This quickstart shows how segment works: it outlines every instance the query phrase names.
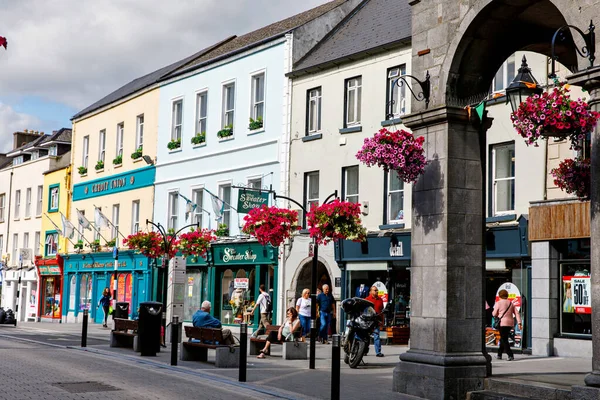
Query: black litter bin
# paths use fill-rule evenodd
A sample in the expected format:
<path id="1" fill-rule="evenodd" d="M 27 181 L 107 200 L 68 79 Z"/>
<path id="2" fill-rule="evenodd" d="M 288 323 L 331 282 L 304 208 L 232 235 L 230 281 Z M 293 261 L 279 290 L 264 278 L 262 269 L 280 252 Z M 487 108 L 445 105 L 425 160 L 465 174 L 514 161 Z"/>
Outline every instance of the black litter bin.
<path id="1" fill-rule="evenodd" d="M 127 302 L 116 302 L 116 307 L 113 314 L 113 318 L 117 318 L 128 319 L 129 313 L 129 303 Z"/>
<path id="2" fill-rule="evenodd" d="M 156 302 L 142 302 L 140 306 L 138 326 L 138 338 L 140 346 L 141 356 L 155 356 L 160 349 L 161 322 L 162 314 L 162 303 Z"/>

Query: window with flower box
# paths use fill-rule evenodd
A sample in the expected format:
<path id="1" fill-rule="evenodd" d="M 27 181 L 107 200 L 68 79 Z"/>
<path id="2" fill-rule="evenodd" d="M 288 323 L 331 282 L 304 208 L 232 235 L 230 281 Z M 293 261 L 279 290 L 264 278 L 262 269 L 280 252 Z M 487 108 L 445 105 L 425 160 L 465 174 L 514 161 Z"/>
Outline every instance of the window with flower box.
<path id="1" fill-rule="evenodd" d="M 510 213 L 514 212 L 515 206 L 515 152 L 514 141 L 513 143 L 494 145 L 492 146 L 491 155 L 492 166 L 491 170 L 492 176 L 492 193 L 491 197 L 493 214 L 496 215 Z"/>
<path id="2" fill-rule="evenodd" d="M 104 164 L 105 160 L 105 156 L 106 136 L 106 130 L 104 129 L 99 132 L 99 151 L 98 160 L 103 162 Z"/>
<path id="3" fill-rule="evenodd" d="M 222 104 L 222 121 L 221 128 L 233 127 L 234 123 L 235 103 L 235 82 L 231 82 L 224 85 L 223 84 Z"/>
<path id="4" fill-rule="evenodd" d="M 121 161 L 122 160 L 123 152 L 123 145 L 124 127 L 124 123 L 121 123 L 117 125 L 116 146 L 116 158 L 121 157 Z M 121 164 L 119 163 L 114 163 L 117 164 Z"/>
<path id="5" fill-rule="evenodd" d="M 88 166 L 89 148 L 89 136 L 84 136 L 83 138 L 82 153 L 82 167 L 86 168 L 87 170 Z"/>
<path id="6" fill-rule="evenodd" d="M 264 72 L 252 76 L 252 87 L 251 110 L 251 117 L 257 125 L 256 129 L 260 129 L 259 125 L 262 123 L 264 124 L 265 104 L 265 73 Z"/>
<path id="7" fill-rule="evenodd" d="M 182 112 L 183 100 L 178 100 L 173 102 L 172 107 L 172 119 L 171 140 L 174 141 L 181 140 L 182 128 Z"/>
<path id="8" fill-rule="evenodd" d="M 205 135 L 207 130 L 207 121 L 208 99 L 208 91 L 203 91 L 198 93 L 196 99 L 196 107 L 197 119 L 196 130 L 195 134 Z"/>
<path id="9" fill-rule="evenodd" d="M 143 147 L 144 133 L 144 114 L 143 114 L 136 116 L 136 142 L 135 146 L 136 150 L 142 147 Z"/>

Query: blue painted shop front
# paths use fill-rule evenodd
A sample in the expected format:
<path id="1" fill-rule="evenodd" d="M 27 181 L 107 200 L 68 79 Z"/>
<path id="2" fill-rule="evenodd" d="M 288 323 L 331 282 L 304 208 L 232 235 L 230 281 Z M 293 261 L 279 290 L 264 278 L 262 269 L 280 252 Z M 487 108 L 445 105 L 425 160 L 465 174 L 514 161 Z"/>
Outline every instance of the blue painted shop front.
<path id="1" fill-rule="evenodd" d="M 64 285 L 63 292 L 65 301 L 63 307 L 63 320 L 67 322 L 79 321 L 84 309 L 89 309 L 91 322 L 101 323 L 103 319 L 103 309 L 96 307 L 105 287 L 109 287 L 112 295 L 112 282 L 114 270 L 114 261 L 112 252 L 101 252 L 97 253 L 77 254 L 64 255 Z M 149 259 L 132 251 L 121 251 L 119 255 L 117 301 L 129 302 L 129 318 L 137 318 L 137 310 L 141 302 L 152 300 L 152 267 Z"/>

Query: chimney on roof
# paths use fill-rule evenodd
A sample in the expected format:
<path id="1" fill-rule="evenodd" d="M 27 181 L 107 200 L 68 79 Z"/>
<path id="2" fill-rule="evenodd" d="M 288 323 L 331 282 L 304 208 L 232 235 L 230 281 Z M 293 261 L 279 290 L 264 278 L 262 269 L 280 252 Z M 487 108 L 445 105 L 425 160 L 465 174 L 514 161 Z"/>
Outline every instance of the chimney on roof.
<path id="1" fill-rule="evenodd" d="M 27 143 L 31 142 L 37 139 L 38 135 L 32 130 L 28 130 L 26 129 L 22 132 L 14 132 L 13 135 L 13 149 L 16 149 L 22 146 Z"/>

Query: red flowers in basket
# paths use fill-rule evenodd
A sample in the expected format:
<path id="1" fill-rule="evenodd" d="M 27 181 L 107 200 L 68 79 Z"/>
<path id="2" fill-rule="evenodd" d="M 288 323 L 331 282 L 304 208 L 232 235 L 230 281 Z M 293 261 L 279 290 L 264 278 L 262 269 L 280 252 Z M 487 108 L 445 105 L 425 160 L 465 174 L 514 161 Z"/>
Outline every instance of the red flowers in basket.
<path id="1" fill-rule="evenodd" d="M 130 249 L 135 250 L 147 257 L 156 258 L 166 255 L 167 252 L 164 244 L 163 235 L 157 232 L 152 231 L 150 232 L 138 232 L 129 236 L 123 240 L 123 244 Z M 178 242 L 175 238 L 171 247 L 171 251 L 168 253 L 169 257 L 174 257 L 178 250 L 177 246 Z M 170 240 L 171 235 L 167 235 L 167 239 Z"/>
<path id="2" fill-rule="evenodd" d="M 344 239 L 355 241 L 364 241 L 366 237 L 366 229 L 361 225 L 360 212 L 360 205 L 355 203 L 341 201 L 337 199 L 329 203 L 313 207 L 307 214 L 307 220 L 310 236 L 315 238 L 317 244 L 326 244 L 333 240 Z"/>
<path id="3" fill-rule="evenodd" d="M 562 138 L 570 137 L 572 149 L 579 149 L 581 140 L 585 139 L 586 134 L 593 130 L 598 120 L 600 113 L 590 110 L 590 106 L 583 99 L 572 100 L 569 95 L 568 85 L 563 85 L 554 88 L 551 92 L 545 92 L 540 95 L 529 96 L 526 101 L 520 104 L 517 110 L 511 114 L 511 120 L 518 134 L 524 138 L 527 145 L 533 144 L 537 146 L 537 140 L 542 136 L 552 136 Z"/>
<path id="4" fill-rule="evenodd" d="M 276 247 L 280 245 L 285 239 L 290 237 L 294 232 L 300 229 L 298 222 L 298 215 L 297 211 L 275 207 L 268 207 L 267 204 L 250 210 L 248 214 L 244 217 L 244 225 L 242 231 L 255 237 L 261 245 L 271 244 Z"/>
<path id="5" fill-rule="evenodd" d="M 576 159 L 566 159 L 561 162 L 558 167 L 551 170 L 551 174 L 554 178 L 554 184 L 563 190 L 570 194 L 573 193 L 582 200 L 588 199 L 590 195 L 591 177 L 591 164 L 589 158 L 585 159 L 578 158 Z"/>
<path id="6" fill-rule="evenodd" d="M 423 146 L 424 141 L 424 137 L 415 138 L 413 134 L 405 130 L 389 131 L 383 128 L 371 138 L 366 138 L 360 151 L 356 154 L 356 158 L 368 166 L 376 165 L 390 171 L 396 171 L 401 179 L 406 183 L 415 182 L 423 172 L 427 162 Z"/>
<path id="7" fill-rule="evenodd" d="M 179 236 L 178 247 L 184 257 L 193 256 L 198 256 L 202 257 L 205 256 L 209 247 L 211 242 L 215 241 L 216 237 L 212 230 L 205 229 L 195 230 L 192 229 L 190 232 L 180 234 Z"/>

